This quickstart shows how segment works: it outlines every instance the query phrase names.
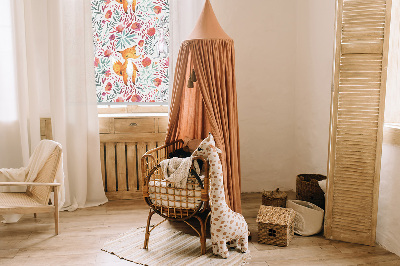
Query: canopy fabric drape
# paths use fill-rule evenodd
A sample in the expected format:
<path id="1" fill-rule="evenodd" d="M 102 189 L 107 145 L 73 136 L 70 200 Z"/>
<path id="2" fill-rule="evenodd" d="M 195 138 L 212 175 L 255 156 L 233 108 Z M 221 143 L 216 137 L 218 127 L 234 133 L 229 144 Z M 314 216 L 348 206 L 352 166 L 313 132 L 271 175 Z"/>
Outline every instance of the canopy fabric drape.
<path id="1" fill-rule="evenodd" d="M 215 138 L 216 144 L 222 151 L 221 160 L 223 169 L 226 200 L 231 209 L 237 212 L 241 212 L 241 194 L 239 132 L 238 124 L 237 99 L 234 68 L 235 64 L 234 42 L 230 39 L 195 39 L 182 42 L 175 69 L 175 76 L 171 100 L 169 124 L 166 139 L 166 144 L 178 139 L 190 138 L 195 139 L 204 139 L 210 131 Z M 194 69 L 197 80 L 194 84 L 194 88 L 188 88 L 187 84 L 189 76 Z"/>

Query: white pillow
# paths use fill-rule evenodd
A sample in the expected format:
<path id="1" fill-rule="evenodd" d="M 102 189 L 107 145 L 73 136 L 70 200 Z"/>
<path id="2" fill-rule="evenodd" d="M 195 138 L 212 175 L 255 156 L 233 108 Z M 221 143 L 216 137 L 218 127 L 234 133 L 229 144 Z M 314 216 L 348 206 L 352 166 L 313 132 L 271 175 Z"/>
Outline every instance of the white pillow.
<path id="1" fill-rule="evenodd" d="M 326 195 L 326 183 L 327 179 L 323 179 L 325 180 L 318 181 L 318 183 L 321 188 Z"/>

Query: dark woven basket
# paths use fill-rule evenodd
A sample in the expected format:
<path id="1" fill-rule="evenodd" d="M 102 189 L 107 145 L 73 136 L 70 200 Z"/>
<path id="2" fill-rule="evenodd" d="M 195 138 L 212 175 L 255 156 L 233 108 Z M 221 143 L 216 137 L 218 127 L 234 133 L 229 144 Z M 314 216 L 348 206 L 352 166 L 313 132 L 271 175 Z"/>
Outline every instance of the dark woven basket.
<path id="1" fill-rule="evenodd" d="M 279 207 L 285 208 L 286 206 L 287 197 L 287 193 L 283 192 L 284 191 L 279 191 L 279 188 L 278 188 L 274 191 L 264 191 L 264 193 L 262 195 L 262 205 L 270 206 Z"/>
<path id="2" fill-rule="evenodd" d="M 296 199 L 313 203 L 314 204 L 323 209 L 325 209 L 325 200 L 324 193 L 317 182 L 326 179 L 326 176 L 318 174 L 298 174 L 296 180 Z"/>

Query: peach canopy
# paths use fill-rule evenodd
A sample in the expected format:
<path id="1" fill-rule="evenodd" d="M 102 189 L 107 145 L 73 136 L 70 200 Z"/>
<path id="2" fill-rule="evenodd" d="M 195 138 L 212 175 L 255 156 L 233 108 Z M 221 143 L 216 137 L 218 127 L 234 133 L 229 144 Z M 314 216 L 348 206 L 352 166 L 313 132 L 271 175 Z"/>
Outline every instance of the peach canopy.
<path id="1" fill-rule="evenodd" d="M 210 131 L 215 139 L 217 147 L 222 150 L 221 160 L 224 174 L 224 181 L 227 204 L 236 212 L 241 212 L 241 198 L 240 157 L 236 85 L 235 80 L 235 56 L 233 40 L 223 31 L 217 20 L 210 4 L 207 0 L 196 26 L 189 39 L 182 43 L 177 60 L 170 109 L 169 125 L 166 140 L 166 144 L 178 139 L 204 139 Z M 193 88 L 188 88 L 188 80 L 194 70 L 196 77 Z"/>

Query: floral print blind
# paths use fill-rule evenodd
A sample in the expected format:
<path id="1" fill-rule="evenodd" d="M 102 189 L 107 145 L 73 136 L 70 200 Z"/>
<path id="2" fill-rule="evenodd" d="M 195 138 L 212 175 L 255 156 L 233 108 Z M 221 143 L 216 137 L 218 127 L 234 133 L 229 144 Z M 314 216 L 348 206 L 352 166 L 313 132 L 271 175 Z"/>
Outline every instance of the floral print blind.
<path id="1" fill-rule="evenodd" d="M 168 101 L 169 67 L 169 56 L 168 52 L 169 38 L 169 7 L 168 0 L 92 0 L 92 21 L 94 38 L 95 56 L 94 64 L 97 100 L 99 103 L 120 102 L 154 102 L 163 103 Z"/>

